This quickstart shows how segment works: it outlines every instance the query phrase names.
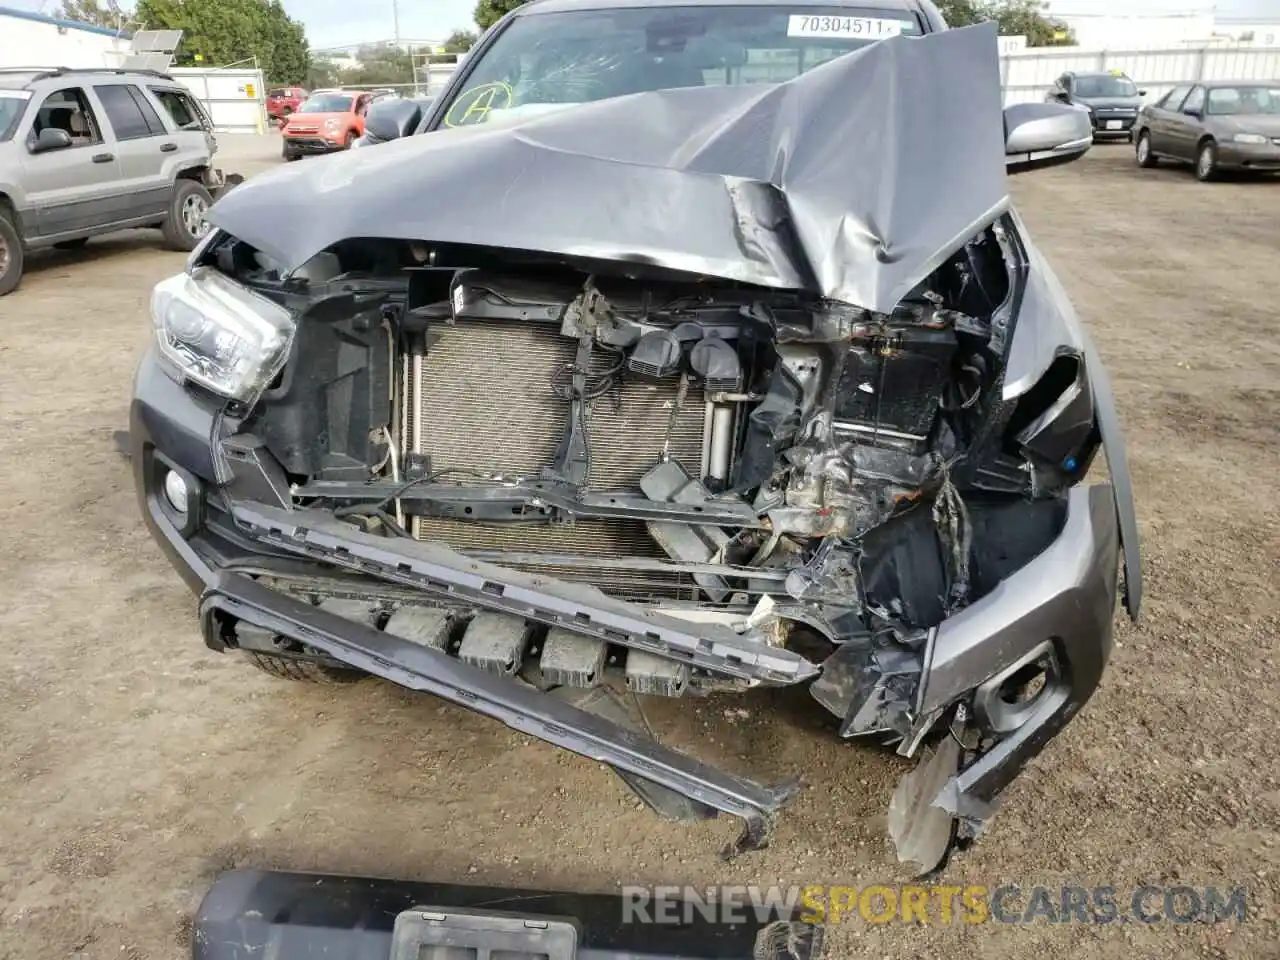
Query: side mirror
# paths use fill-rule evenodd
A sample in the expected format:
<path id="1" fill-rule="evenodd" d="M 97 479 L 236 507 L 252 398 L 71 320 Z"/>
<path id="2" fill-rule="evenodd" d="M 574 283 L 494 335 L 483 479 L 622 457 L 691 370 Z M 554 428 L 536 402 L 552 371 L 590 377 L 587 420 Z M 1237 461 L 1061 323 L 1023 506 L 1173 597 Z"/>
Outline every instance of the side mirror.
<path id="1" fill-rule="evenodd" d="M 1140 89 L 1137 94 L 1141 97 L 1146 97 L 1148 92 L 1148 91 L 1144 89 Z"/>
<path id="2" fill-rule="evenodd" d="M 71 147 L 73 142 L 71 137 L 66 131 L 56 128 L 45 127 L 39 134 L 36 139 L 30 146 L 30 153 L 35 154 L 57 150 Z"/>
<path id="3" fill-rule="evenodd" d="M 413 100 L 388 98 L 373 103 L 367 111 L 365 126 L 366 136 L 371 140 L 381 142 L 397 139 L 410 135 L 420 122 L 422 114 L 421 106 Z"/>
<path id="4" fill-rule="evenodd" d="M 1006 172 L 1015 173 L 1044 168 L 1074 161 L 1084 155 L 1092 145 L 1093 133 L 1088 111 L 1071 106 L 1051 103 L 1020 103 L 1005 107 L 1004 114 L 1006 145 Z"/>
<path id="5" fill-rule="evenodd" d="M 1193 108 L 1189 109 L 1184 109 L 1182 112 L 1186 115 L 1199 120 L 1203 119 L 1203 112 L 1198 109 Z"/>

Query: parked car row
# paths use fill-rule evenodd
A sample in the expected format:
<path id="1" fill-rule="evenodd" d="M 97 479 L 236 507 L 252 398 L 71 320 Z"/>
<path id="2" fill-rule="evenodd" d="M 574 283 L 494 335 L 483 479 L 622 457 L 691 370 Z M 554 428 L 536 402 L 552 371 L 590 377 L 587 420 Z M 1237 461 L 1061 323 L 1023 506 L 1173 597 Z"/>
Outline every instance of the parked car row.
<path id="1" fill-rule="evenodd" d="M 1179 84 L 1150 104 L 1143 103 L 1146 92 L 1121 70 L 1101 72 L 1064 72 L 1054 83 L 1045 101 L 1066 103 L 1088 111 L 1095 140 L 1124 139 L 1134 143 L 1136 161 L 1144 168 L 1154 167 L 1162 160 L 1191 164 L 1198 179 L 1208 182 L 1225 170 L 1280 172 L 1280 81 L 1240 81 L 1222 80 Z"/>

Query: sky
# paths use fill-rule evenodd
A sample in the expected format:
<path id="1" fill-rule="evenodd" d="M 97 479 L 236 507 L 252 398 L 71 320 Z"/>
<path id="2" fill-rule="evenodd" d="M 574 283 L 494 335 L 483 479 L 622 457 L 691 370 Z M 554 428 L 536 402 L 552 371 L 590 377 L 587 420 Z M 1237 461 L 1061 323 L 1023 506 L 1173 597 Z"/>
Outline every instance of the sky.
<path id="1" fill-rule="evenodd" d="M 313 49 L 390 40 L 395 33 L 395 13 L 398 8 L 400 37 L 404 39 L 442 39 L 457 28 L 472 28 L 475 0 L 282 0 L 290 15 L 304 23 Z M 1216 7 L 1218 16 L 1239 19 L 1273 19 L 1280 15 L 1280 4 L 1275 0 L 1107 0 L 1051 0 L 1051 10 L 1058 14 L 1083 13 L 1141 14 L 1206 12 Z M 50 12 L 57 8 L 57 0 L 0 0 L 0 5 Z"/>

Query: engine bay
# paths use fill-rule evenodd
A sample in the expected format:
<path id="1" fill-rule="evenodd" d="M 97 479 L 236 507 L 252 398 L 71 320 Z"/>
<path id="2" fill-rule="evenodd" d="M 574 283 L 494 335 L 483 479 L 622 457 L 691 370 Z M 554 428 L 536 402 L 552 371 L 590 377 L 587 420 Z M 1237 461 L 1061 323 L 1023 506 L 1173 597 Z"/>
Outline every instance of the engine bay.
<path id="1" fill-rule="evenodd" d="M 1097 443 L 1090 422 L 1064 437 L 1040 422 L 1072 384 L 1072 369 L 1053 370 L 1033 409 L 1001 398 L 1001 373 L 1017 285 L 1018 256 L 1001 221 L 970 240 L 888 316 L 803 294 L 615 264 L 586 264 L 503 251 L 372 241 L 342 243 L 286 278 L 248 246 L 230 240 L 211 254 L 219 269 L 301 315 L 292 357 L 241 429 L 260 438 L 291 481 L 290 506 L 324 509 L 365 533 L 439 543 L 477 561 L 595 587 L 611 597 L 703 623 L 768 625 L 766 643 L 816 649 L 818 661 L 842 645 L 920 650 L 930 628 L 982 595 L 1049 544 L 1061 526 L 1061 492 L 1085 469 Z"/>

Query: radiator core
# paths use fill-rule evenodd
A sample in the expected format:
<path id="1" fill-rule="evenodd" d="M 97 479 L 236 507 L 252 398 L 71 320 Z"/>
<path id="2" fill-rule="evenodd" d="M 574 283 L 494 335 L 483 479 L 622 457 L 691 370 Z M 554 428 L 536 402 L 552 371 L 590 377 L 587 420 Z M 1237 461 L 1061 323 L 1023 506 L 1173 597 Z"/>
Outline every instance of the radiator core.
<path id="1" fill-rule="evenodd" d="M 455 326 L 439 328 L 439 340 L 433 344 L 423 362 L 419 388 L 420 409 L 410 414 L 422 419 L 423 452 L 429 456 L 432 472 L 456 467 L 488 474 L 533 476 L 552 463 L 568 419 L 569 405 L 552 391 L 552 374 L 575 358 L 576 341 L 545 325 L 462 321 Z M 677 396 L 679 379 L 656 380 L 632 376 L 617 389 L 593 401 L 587 419 L 591 455 L 590 488 L 637 487 L 641 476 L 658 461 Z M 691 388 L 671 429 L 670 454 L 697 473 L 702 453 L 704 406 L 701 390 Z"/>
<path id="2" fill-rule="evenodd" d="M 537 477 L 542 467 L 551 465 L 568 421 L 569 403 L 554 394 L 551 380 L 558 369 L 574 360 L 577 344 L 553 327 L 518 323 L 464 322 L 440 329 L 421 365 L 418 408 L 408 415 L 421 425 L 422 449 L 433 473 L 453 468 L 490 475 Z M 619 596 L 689 596 L 690 579 L 667 573 L 592 569 L 589 558 L 666 557 L 640 521 L 580 521 L 569 528 L 536 521 L 493 523 L 415 516 L 412 533 L 420 539 L 438 539 L 460 550 L 498 550 L 580 556 L 586 561 L 581 566 L 544 568 L 549 575 L 596 584 Z M 705 403 L 701 389 L 690 389 L 672 424 L 680 380 L 654 380 L 624 373 L 620 387 L 591 402 L 587 419 L 591 464 L 587 487 L 604 490 L 637 487 L 643 474 L 657 463 L 670 427 L 670 455 L 696 474 L 702 459 Z M 537 564 L 520 564 L 524 569 L 540 569 Z"/>

